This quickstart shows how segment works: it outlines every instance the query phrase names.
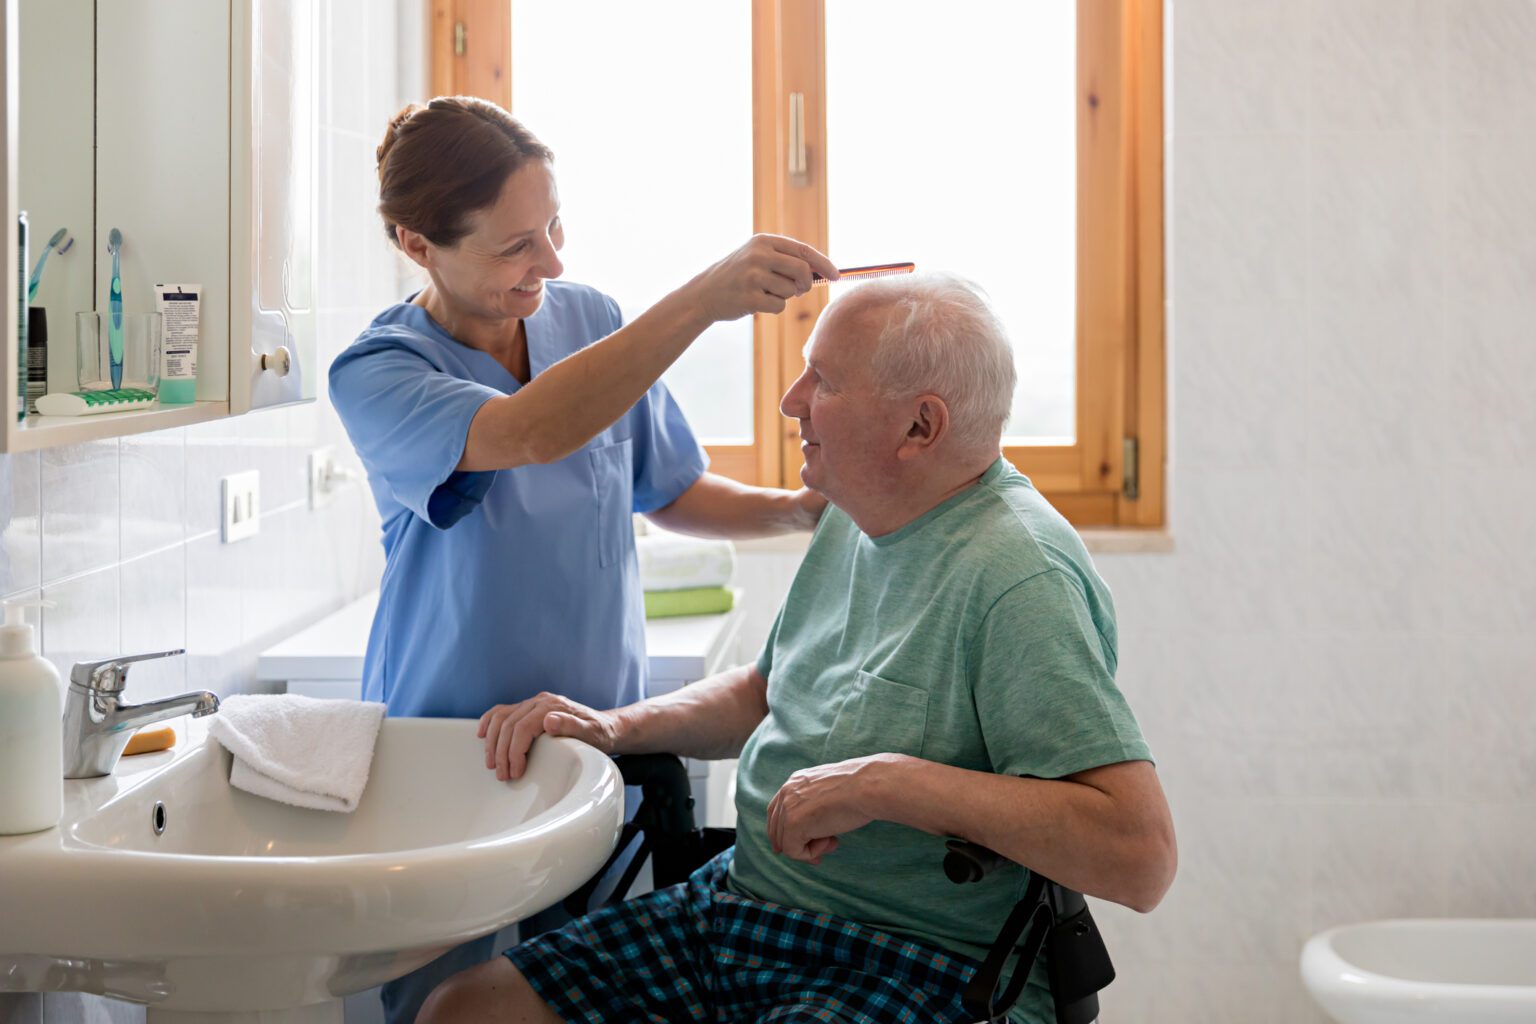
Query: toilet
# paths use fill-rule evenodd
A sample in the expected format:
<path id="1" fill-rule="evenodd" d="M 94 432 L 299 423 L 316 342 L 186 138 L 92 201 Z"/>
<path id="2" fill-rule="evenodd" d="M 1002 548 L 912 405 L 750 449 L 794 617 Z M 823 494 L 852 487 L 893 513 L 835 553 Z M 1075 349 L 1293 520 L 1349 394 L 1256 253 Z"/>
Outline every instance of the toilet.
<path id="1" fill-rule="evenodd" d="M 1314 936 L 1306 943 L 1299 962 L 1303 982 L 1314 1000 L 1339 1024 L 1469 1024 L 1536 1021 L 1536 919 L 1396 919 L 1340 926 Z"/>

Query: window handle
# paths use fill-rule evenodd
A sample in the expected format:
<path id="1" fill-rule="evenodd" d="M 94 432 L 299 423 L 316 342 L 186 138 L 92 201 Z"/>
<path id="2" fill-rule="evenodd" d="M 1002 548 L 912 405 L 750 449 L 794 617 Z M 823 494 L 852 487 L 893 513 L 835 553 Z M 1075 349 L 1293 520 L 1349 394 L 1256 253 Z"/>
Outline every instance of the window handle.
<path id="1" fill-rule="evenodd" d="M 788 172 L 793 186 L 802 187 L 806 184 L 807 168 L 805 134 L 804 93 L 792 92 L 789 96 Z"/>

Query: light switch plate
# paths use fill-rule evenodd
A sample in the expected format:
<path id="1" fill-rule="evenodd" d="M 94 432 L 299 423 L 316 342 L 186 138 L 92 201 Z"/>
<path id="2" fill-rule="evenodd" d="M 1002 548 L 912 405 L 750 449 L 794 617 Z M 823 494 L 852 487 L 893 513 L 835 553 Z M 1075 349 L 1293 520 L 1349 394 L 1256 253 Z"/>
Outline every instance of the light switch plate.
<path id="1" fill-rule="evenodd" d="M 258 534 L 260 524 L 259 471 L 251 470 L 224 477 L 221 481 L 222 515 L 221 539 L 225 544 Z"/>

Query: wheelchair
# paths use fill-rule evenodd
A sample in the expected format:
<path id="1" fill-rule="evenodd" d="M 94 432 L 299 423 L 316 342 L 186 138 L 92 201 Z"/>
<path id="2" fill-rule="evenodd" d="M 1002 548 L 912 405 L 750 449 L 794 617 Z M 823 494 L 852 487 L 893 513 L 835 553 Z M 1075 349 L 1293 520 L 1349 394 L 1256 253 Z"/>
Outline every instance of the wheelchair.
<path id="1" fill-rule="evenodd" d="M 1006 1024 L 1006 1014 L 1023 991 L 1033 965 L 1043 951 L 1058 1024 L 1090 1024 L 1099 1016 L 1098 993 L 1116 977 L 1105 945 L 1082 895 L 1031 871 L 1025 893 L 1009 915 L 979 969 L 962 994 L 963 1009 L 985 1024 Z M 696 828 L 689 780 L 681 759 L 668 753 L 618 756 L 614 759 L 626 785 L 641 787 L 642 802 L 632 821 L 625 823 L 617 847 L 601 871 L 564 901 L 567 912 L 577 917 L 599 908 L 590 904 L 599 882 L 639 838 L 634 855 L 604 906 L 616 904 L 625 898 L 649 855 L 654 885 L 658 889 L 685 881 L 694 870 L 735 843 L 734 829 Z M 978 844 L 950 839 L 942 866 L 947 877 L 956 884 L 976 883 L 1008 860 Z"/>

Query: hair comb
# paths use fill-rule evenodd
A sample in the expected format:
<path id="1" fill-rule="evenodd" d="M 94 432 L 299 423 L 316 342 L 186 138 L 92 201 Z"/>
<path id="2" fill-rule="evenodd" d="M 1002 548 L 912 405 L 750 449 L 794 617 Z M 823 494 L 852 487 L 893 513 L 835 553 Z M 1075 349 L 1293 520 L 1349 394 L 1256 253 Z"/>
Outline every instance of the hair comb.
<path id="1" fill-rule="evenodd" d="M 915 264 L 911 262 L 893 263 L 838 269 L 838 282 L 855 281 L 884 276 L 911 273 L 915 271 Z M 813 272 L 813 286 L 826 285 L 833 282 L 819 274 Z"/>

